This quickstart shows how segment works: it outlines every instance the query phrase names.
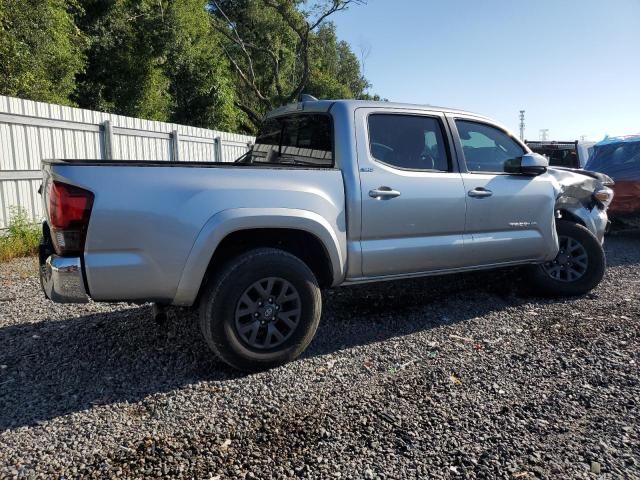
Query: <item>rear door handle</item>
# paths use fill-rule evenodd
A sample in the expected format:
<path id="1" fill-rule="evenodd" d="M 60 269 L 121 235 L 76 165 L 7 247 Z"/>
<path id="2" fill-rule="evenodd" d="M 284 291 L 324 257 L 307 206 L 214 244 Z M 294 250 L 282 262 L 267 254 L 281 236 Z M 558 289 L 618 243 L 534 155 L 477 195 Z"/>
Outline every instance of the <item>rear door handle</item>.
<path id="1" fill-rule="evenodd" d="M 378 200 L 382 200 L 391 199 L 400 196 L 401 194 L 399 191 L 391 189 L 390 187 L 382 186 L 375 189 L 369 190 L 369 196 Z"/>
<path id="2" fill-rule="evenodd" d="M 483 198 L 492 196 L 493 192 L 482 187 L 476 187 L 476 188 L 469 191 L 468 194 L 469 197 L 478 198 Z"/>

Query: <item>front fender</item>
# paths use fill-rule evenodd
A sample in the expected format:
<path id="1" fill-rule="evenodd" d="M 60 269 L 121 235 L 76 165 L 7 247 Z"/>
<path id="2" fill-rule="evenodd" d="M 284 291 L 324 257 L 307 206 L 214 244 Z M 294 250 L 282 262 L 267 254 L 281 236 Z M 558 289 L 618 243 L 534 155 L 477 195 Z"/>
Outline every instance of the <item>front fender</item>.
<path id="1" fill-rule="evenodd" d="M 593 203 L 593 195 L 595 191 L 604 188 L 603 182 L 611 179 L 594 173 L 575 170 L 551 168 L 549 172 L 556 182 L 558 192 L 556 200 L 556 210 L 565 211 L 581 222 L 602 244 L 608 221 L 606 210 L 602 210 Z"/>
<path id="2" fill-rule="evenodd" d="M 598 240 L 602 244 L 604 240 L 604 235 L 607 227 L 608 217 L 607 212 L 596 207 L 589 209 L 578 203 L 559 205 L 560 209 L 565 211 L 576 217 Z"/>
<path id="3" fill-rule="evenodd" d="M 190 306 L 195 301 L 210 261 L 216 249 L 222 240 L 231 233 L 243 230 L 259 228 L 282 228 L 302 230 L 314 235 L 322 242 L 330 259 L 333 273 L 333 284 L 339 284 L 345 276 L 346 266 L 346 237 L 338 233 L 326 219 L 316 213 L 307 210 L 283 208 L 235 208 L 221 211 L 211 217 L 205 224 L 199 233 L 189 254 L 173 301 L 174 305 Z"/>

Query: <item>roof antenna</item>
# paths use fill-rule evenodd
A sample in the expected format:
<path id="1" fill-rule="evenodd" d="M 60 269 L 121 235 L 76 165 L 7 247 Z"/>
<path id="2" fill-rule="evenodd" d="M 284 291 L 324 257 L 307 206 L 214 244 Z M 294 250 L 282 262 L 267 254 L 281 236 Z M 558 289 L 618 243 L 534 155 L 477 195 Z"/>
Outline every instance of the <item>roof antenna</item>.
<path id="1" fill-rule="evenodd" d="M 301 94 L 298 99 L 299 102 L 306 102 L 317 101 L 319 100 L 315 97 L 309 94 Z"/>

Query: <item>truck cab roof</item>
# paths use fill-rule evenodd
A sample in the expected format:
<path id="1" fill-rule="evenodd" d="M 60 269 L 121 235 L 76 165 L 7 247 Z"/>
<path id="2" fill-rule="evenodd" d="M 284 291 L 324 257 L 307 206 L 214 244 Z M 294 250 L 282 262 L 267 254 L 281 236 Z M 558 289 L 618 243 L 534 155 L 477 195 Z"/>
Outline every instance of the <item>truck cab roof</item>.
<path id="1" fill-rule="evenodd" d="M 488 118 L 483 115 L 477 113 L 464 110 L 425 104 L 415 104 L 383 101 L 363 100 L 340 99 L 338 100 L 322 100 L 295 102 L 277 108 L 267 113 L 266 118 L 276 117 L 297 112 L 328 112 L 336 105 L 340 104 L 345 108 L 349 110 L 354 110 L 358 108 L 370 108 L 393 109 L 439 112 L 469 115 L 480 118 Z"/>

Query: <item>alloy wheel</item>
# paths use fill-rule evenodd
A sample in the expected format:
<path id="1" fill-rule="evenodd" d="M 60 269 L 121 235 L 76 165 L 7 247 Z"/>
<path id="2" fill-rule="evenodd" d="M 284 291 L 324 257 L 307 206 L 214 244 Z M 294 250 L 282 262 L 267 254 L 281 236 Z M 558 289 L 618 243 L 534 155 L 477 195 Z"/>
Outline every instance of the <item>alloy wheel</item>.
<path id="1" fill-rule="evenodd" d="M 245 290 L 237 302 L 235 312 L 235 328 L 241 339 L 251 348 L 262 350 L 275 348 L 283 344 L 293 333 L 300 322 L 301 314 L 301 299 L 298 291 L 291 283 L 281 277 L 266 277 L 255 282 Z"/>
<path id="2" fill-rule="evenodd" d="M 555 259 L 546 263 L 542 266 L 547 275 L 555 280 L 563 282 L 573 282 L 583 277 L 587 270 L 589 264 L 587 251 L 583 245 L 575 239 L 567 236 L 559 236 L 559 251 Z"/>

